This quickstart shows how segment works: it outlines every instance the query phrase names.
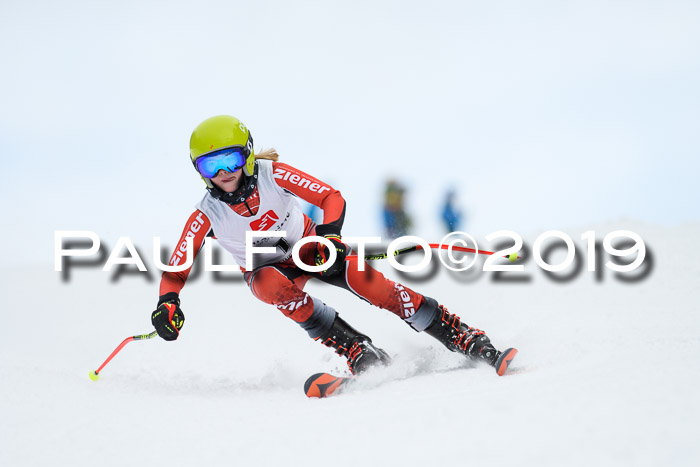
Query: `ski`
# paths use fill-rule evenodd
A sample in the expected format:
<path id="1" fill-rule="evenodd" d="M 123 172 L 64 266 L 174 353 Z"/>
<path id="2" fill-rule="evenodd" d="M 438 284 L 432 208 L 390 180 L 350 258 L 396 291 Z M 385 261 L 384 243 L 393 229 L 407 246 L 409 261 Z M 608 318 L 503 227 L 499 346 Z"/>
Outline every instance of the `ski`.
<path id="1" fill-rule="evenodd" d="M 347 387 L 348 383 L 356 378 L 355 376 L 336 376 L 329 373 L 321 372 L 310 376 L 306 381 L 304 385 L 304 390 L 307 397 L 312 398 L 323 398 L 340 393 Z M 507 371 L 512 361 L 519 351 L 514 348 L 509 348 L 504 351 L 500 355 L 493 366 L 499 376 L 503 376 Z"/>
<path id="2" fill-rule="evenodd" d="M 327 397 L 341 390 L 354 377 L 350 376 L 347 377 L 337 376 L 327 373 L 316 373 L 307 379 L 304 385 L 305 394 L 310 398 L 322 398 Z"/>
<path id="3" fill-rule="evenodd" d="M 494 366 L 498 375 L 503 376 L 507 370 L 510 364 L 519 351 L 514 348 L 509 348 L 502 352 L 502 353 L 497 360 Z"/>

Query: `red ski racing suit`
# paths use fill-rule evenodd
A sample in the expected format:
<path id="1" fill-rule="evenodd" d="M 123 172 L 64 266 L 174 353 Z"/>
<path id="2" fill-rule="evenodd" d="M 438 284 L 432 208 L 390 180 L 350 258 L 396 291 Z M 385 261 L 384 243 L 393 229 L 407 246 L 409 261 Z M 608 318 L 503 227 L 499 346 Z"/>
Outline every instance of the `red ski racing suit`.
<path id="1" fill-rule="evenodd" d="M 314 236 L 316 225 L 305 215 L 285 202 L 294 195 L 323 209 L 323 224 L 333 226 L 340 232 L 345 216 L 345 201 L 340 192 L 327 184 L 289 165 L 280 162 L 256 161 L 257 184 L 249 195 L 235 204 L 229 204 L 206 195 L 200 207 L 192 213 L 186 223 L 178 245 L 170 260 L 171 265 L 180 264 L 187 260 L 186 238 L 193 237 L 193 255 L 198 254 L 207 236 L 213 236 L 235 254 L 244 242 L 246 230 L 267 231 L 286 220 L 288 226 L 297 220 L 301 237 Z M 330 306 L 304 292 L 305 283 L 313 277 L 347 290 L 371 304 L 390 311 L 406 321 L 418 331 L 424 330 L 435 318 L 438 311 L 437 302 L 389 279 L 366 263 L 363 271 L 359 271 L 358 261 L 365 261 L 354 255 L 348 257 L 344 268 L 340 273 L 330 277 L 304 271 L 296 266 L 290 256 L 277 261 L 259 265 L 244 273 L 244 277 L 254 295 L 263 302 L 274 305 L 284 314 L 301 325 L 312 338 L 317 338 L 330 328 L 337 313 Z M 192 267 L 180 272 L 164 272 L 160 286 L 161 301 L 166 297 L 176 296 L 184 286 Z M 304 264 L 313 265 L 316 244 L 312 242 L 301 247 L 300 256 Z"/>

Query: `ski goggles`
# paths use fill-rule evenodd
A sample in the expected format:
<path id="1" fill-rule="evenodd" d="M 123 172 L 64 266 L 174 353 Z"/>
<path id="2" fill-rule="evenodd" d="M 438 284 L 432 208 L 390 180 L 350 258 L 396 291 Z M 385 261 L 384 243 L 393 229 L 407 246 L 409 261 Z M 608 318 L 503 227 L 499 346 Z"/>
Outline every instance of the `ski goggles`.
<path id="1" fill-rule="evenodd" d="M 228 172 L 233 173 L 241 169 L 246 163 L 249 152 L 244 147 L 231 147 L 218 150 L 200 157 L 194 163 L 197 170 L 204 178 L 212 178 L 222 169 Z"/>

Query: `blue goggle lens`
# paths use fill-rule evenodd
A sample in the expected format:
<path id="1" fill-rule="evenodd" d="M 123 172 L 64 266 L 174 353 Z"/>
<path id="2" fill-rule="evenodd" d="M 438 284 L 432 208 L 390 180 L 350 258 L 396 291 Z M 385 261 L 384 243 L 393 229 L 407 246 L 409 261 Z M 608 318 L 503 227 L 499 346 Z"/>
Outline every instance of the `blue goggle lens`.
<path id="1" fill-rule="evenodd" d="M 245 165 L 247 157 L 243 153 L 243 148 L 227 148 L 201 157 L 196 160 L 195 164 L 198 171 L 204 178 L 212 178 L 222 169 L 231 173 L 238 171 Z"/>

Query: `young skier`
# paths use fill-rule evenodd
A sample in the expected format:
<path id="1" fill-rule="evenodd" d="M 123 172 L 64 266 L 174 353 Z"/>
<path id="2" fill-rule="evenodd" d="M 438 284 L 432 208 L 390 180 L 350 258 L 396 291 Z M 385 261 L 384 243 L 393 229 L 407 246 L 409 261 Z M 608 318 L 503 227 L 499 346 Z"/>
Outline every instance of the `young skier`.
<path id="1" fill-rule="evenodd" d="M 207 119 L 194 129 L 190 141 L 190 154 L 193 165 L 206 184 L 208 191 L 188 219 L 170 263 L 176 266 L 187 259 L 185 238 L 192 237 L 195 257 L 200 250 L 207 236 L 214 236 L 239 264 L 246 264 L 246 231 L 286 231 L 286 237 L 256 236 L 253 240 L 254 247 L 274 247 L 274 253 L 255 253 L 253 268 L 244 272 L 244 277 L 253 294 L 262 301 L 276 306 L 283 314 L 296 322 L 314 339 L 335 350 L 337 354 L 346 358 L 351 372 L 356 375 L 375 365 L 387 364 L 390 360 L 386 352 L 376 346 L 368 336 L 356 330 L 343 320 L 333 308 L 304 292 L 304 286 L 311 277 L 345 289 L 366 301 L 394 313 L 417 331 L 431 335 L 452 351 L 460 352 L 472 360 L 481 360 L 492 366 L 502 375 L 517 351 L 512 348 L 502 352 L 495 349 L 484 332 L 467 325 L 435 300 L 388 279 L 365 262 L 363 271 L 359 271 L 357 255 L 349 255 L 350 249 L 341 239 L 346 204 L 341 193 L 316 178 L 278 160 L 278 154 L 272 149 L 255 155 L 251 133 L 238 119 L 230 116 L 218 116 Z M 159 336 L 166 340 L 176 340 L 185 320 L 178 296 L 190 272 L 190 268 L 181 272 L 165 272 L 162 277 L 157 308 L 152 314 L 152 322 Z M 328 239 L 335 248 L 338 257 L 332 265 L 320 273 L 310 273 L 298 268 L 292 259 L 292 248 L 301 238 L 314 235 Z M 312 242 L 303 246 L 298 254 L 306 265 L 324 265 L 331 254 L 323 243 Z M 317 225 L 301 212 L 295 197 L 300 197 L 323 210 L 323 223 Z"/>

